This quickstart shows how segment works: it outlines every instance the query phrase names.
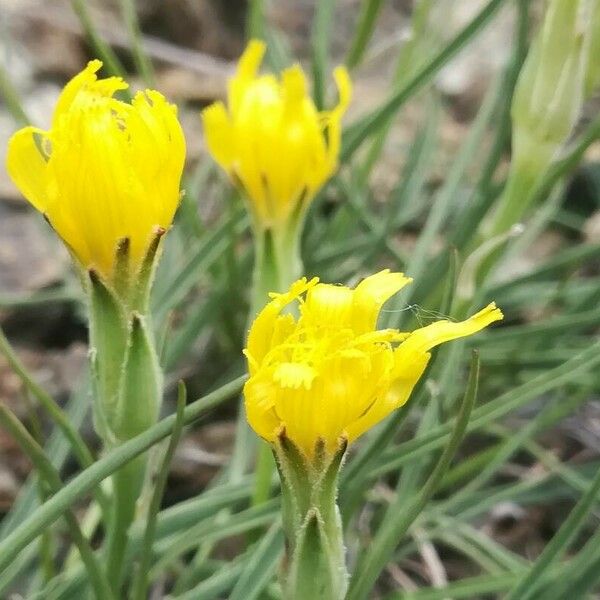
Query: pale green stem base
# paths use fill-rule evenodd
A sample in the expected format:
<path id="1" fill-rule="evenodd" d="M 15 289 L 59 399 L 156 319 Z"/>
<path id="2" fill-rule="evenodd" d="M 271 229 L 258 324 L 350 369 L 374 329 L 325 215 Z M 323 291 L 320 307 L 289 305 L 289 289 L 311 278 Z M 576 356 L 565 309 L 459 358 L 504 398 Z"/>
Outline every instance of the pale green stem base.
<path id="1" fill-rule="evenodd" d="M 113 499 L 112 516 L 108 534 L 106 564 L 107 576 L 113 587 L 115 594 L 119 597 L 123 576 L 122 567 L 128 540 L 128 531 L 135 518 L 137 501 L 143 487 L 146 465 L 146 458 L 144 454 L 130 462 L 115 473 L 112 479 L 113 485 Z"/>
<path id="2" fill-rule="evenodd" d="M 273 446 L 281 481 L 283 526 L 287 540 L 287 558 L 284 565 L 282 586 L 286 600 L 344 600 L 348 585 L 348 575 L 346 570 L 342 523 L 337 503 L 337 486 L 338 474 L 346 451 L 346 443 L 342 439 L 337 450 L 332 455 L 318 440 L 313 457 L 307 457 L 283 432 Z"/>

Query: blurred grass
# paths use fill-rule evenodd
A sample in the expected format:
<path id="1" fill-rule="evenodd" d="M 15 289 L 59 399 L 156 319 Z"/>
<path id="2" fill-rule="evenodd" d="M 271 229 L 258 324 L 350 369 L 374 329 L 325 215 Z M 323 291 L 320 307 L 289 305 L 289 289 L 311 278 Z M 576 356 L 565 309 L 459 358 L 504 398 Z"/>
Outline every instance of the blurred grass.
<path id="1" fill-rule="evenodd" d="M 477 598 L 509 594 L 508 598 L 582 598 L 599 584 L 600 554 L 597 529 L 600 457 L 591 451 L 583 461 L 555 454 L 552 438 L 599 390 L 600 347 L 596 339 L 600 324 L 598 272 L 600 245 L 575 237 L 567 238 L 562 248 L 522 273 L 509 274 L 510 262 L 524 257 L 539 234 L 582 221 L 575 205 L 564 201 L 565 185 L 600 134 L 598 116 L 582 128 L 537 186 L 529 217 L 537 234 L 508 246 L 495 260 L 504 267 L 482 280 L 474 295 L 466 294 L 459 272 L 477 245 L 485 216 L 494 210 L 503 187 L 502 168 L 511 134 L 510 104 L 532 30 L 528 1 L 491 0 L 449 41 L 432 29 L 432 2 L 421 2 L 413 15 L 411 40 L 401 47 L 386 101 L 346 126 L 340 172 L 319 197 L 311 211 L 302 247 L 308 274 L 344 283 L 387 265 L 415 277 L 413 287 L 385 308 L 385 325 L 408 327 L 438 316 L 473 310 L 494 298 L 505 311 L 507 322 L 465 344 L 459 343 L 435 355 L 425 379 L 408 404 L 358 442 L 342 475 L 340 503 L 346 525 L 350 565 L 359 567 L 351 598 Z M 206 162 L 185 176 L 187 192 L 166 248 L 153 295 L 153 314 L 163 342 L 164 365 L 172 376 L 190 355 L 214 375 L 202 383 L 208 391 L 240 374 L 252 257 L 246 213 L 222 177 Z M 251 508 L 252 474 L 233 484 L 218 476 L 205 491 L 157 513 L 154 545 L 144 550 L 149 582 L 174 581 L 173 598 L 278 598 L 274 569 L 283 551 L 277 500 Z M 91 468 L 80 473 L 40 508 L 33 475 L 0 527 L 0 548 L 5 552 L 0 571 L 0 595 L 30 579 L 27 598 L 79 598 L 88 585 L 81 565 L 59 573 L 46 584 L 33 577 L 39 568 L 35 538 L 123 461 L 168 435 L 177 421 L 172 416 L 130 444 L 109 453 Z M 439 71 L 496 19 L 502 7 L 516 12 L 511 58 L 500 78 L 491 84 L 461 146 L 436 190 L 429 185 L 440 150 L 440 127 L 447 109 L 434 84 Z M 500 503 L 509 501 L 523 509 L 561 505 L 563 525 L 546 538 L 538 557 L 515 552 L 480 524 Z M 388 134 L 402 116 L 406 103 L 417 101 L 424 107 L 420 125 L 398 164 L 404 164 L 399 180 L 383 204 L 374 200 L 374 167 L 383 155 Z M 439 590 L 426 574 L 410 574 L 418 590 L 397 592 L 388 566 L 406 569 L 423 561 L 415 535 L 417 531 L 444 555 L 460 556 L 463 574 Z M 315 103 L 326 107 L 336 3 L 330 0 L 318 3 L 311 35 L 311 58 Z M 250 1 L 247 34 L 268 40 L 270 65 L 279 69 L 293 61 L 284 35 L 272 27 L 267 16 L 269 0 Z M 364 65 L 383 2 L 364 0 L 346 51 L 348 67 Z M 130 41 L 132 62 L 145 84 L 151 85 L 155 77 L 132 0 L 119 2 Z M 480 399 L 466 423 L 456 416 L 465 381 L 467 349 L 474 344 L 481 349 Z M 107 72 L 126 74 L 121 60 L 99 34 L 85 2 L 72 1 L 94 53 L 104 59 Z M 80 302 L 78 294 L 67 288 L 26 297 L 4 296 L 0 303 L 12 309 L 64 300 Z M 231 562 L 225 562 L 212 551 L 218 543 L 247 532 L 264 532 L 253 547 L 242 547 Z M 0 65 L 0 91 L 16 125 L 28 122 L 20 97 Z M 62 468 L 71 450 L 58 426 L 45 446 L 55 469 Z M 209 181 L 223 208 L 215 221 L 205 222 L 196 210 Z M 423 489 L 441 452 L 465 425 L 466 440 L 450 447 L 457 457 L 435 472 L 435 484 Z M 72 424 L 78 428 L 86 410 L 87 392 L 83 385 L 67 410 Z M 133 569 L 143 547 L 145 522 L 135 524 L 127 566 Z M 410 251 L 400 242 L 408 232 L 415 237 Z M 514 475 L 520 463 L 538 467 Z M 217 392 L 214 404 L 227 400 L 227 393 Z M 407 517 L 404 507 L 419 507 Z"/>

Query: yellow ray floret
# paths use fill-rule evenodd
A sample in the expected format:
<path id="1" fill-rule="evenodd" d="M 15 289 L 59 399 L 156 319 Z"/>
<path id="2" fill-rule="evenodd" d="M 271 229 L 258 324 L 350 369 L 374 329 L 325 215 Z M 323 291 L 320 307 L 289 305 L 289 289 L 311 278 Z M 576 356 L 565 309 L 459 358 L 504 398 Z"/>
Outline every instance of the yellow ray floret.
<path id="1" fill-rule="evenodd" d="M 319 113 L 308 93 L 306 78 L 300 66 L 295 65 L 283 71 L 279 79 L 271 74 L 259 75 L 258 71 L 265 52 L 265 44 L 253 39 L 240 59 L 236 74 L 229 83 L 227 107 L 220 101 L 203 110 L 202 116 L 207 146 L 214 159 L 245 192 L 254 215 L 262 227 L 273 227 L 302 212 L 319 189 L 337 168 L 341 134 L 341 120 L 350 100 L 351 86 L 347 70 L 339 66 L 333 73 L 339 92 L 339 103 L 333 110 Z"/>
<path id="2" fill-rule="evenodd" d="M 250 328 L 246 352 L 250 376 L 244 390 L 248 422 L 261 437 L 272 443 L 281 429 L 309 456 L 313 454 L 317 440 L 322 439 L 332 452 L 342 436 L 351 442 L 406 402 L 428 363 L 431 348 L 444 342 L 473 334 L 504 317 L 494 303 L 461 323 L 442 320 L 409 333 L 375 329 L 378 315 L 384 303 L 411 280 L 402 274 L 384 270 L 365 279 L 353 289 L 302 279 L 293 284 L 287 293 L 271 295 L 271 301 L 259 314 Z M 289 305 L 297 303 L 297 318 Z"/>
<path id="3" fill-rule="evenodd" d="M 84 267 L 93 268 L 107 278 L 111 278 L 118 242 L 128 238 L 131 270 L 139 266 L 154 232 L 170 227 L 180 197 L 179 186 L 185 155 L 185 144 L 174 106 L 170 105 L 159 92 L 148 90 L 136 94 L 130 105 L 113 98 L 114 93 L 129 87 L 121 78 L 113 77 L 98 80 L 96 74 L 103 63 L 95 59 L 66 85 L 58 100 L 49 132 L 28 126 L 16 132 L 8 143 L 7 170 L 20 191 L 47 219 Z"/>

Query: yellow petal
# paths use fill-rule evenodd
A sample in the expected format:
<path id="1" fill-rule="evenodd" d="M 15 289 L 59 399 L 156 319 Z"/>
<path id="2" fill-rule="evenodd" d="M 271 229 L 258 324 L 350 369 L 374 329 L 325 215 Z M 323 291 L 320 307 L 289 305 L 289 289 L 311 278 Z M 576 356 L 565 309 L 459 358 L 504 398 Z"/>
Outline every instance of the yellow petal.
<path id="1" fill-rule="evenodd" d="M 352 312 L 352 324 L 355 332 L 367 332 L 375 329 L 380 311 L 385 302 L 405 286 L 413 280 L 411 278 L 405 277 L 403 273 L 394 273 L 386 269 L 366 278 L 358 284 L 354 292 Z"/>
<path id="2" fill-rule="evenodd" d="M 392 412 L 406 403 L 425 369 L 430 357 L 429 353 L 416 356 L 411 364 L 404 363 L 402 370 L 398 369 L 388 389 L 379 395 L 368 410 L 345 429 L 350 443 L 381 421 Z"/>
<path id="3" fill-rule="evenodd" d="M 285 362 L 280 364 L 276 367 L 272 378 L 283 388 L 287 388 L 296 389 L 302 387 L 308 390 L 317 375 L 317 371 L 309 365 L 302 363 L 297 363 Z"/>
<path id="4" fill-rule="evenodd" d="M 63 89 L 57 102 L 54 112 L 52 126 L 56 126 L 58 121 L 62 115 L 68 111 L 78 93 L 87 85 L 96 81 L 96 77 L 95 73 L 101 68 L 103 63 L 99 60 L 93 60 L 88 63 L 85 69 L 70 80 Z"/>
<path id="5" fill-rule="evenodd" d="M 52 128 L 57 126 L 62 116 L 70 110 L 82 91 L 88 91 L 94 94 L 106 97 L 110 97 L 118 90 L 128 89 L 128 84 L 119 77 L 110 77 L 102 80 L 98 80 L 96 74 L 102 66 L 102 62 L 96 59 L 89 62 L 85 69 L 70 80 L 64 88 L 59 97 L 53 115 Z"/>
<path id="6" fill-rule="evenodd" d="M 307 324 L 325 327 L 348 327 L 351 313 L 354 292 L 347 287 L 328 284 L 318 284 L 308 291 L 306 301 L 303 305 L 301 310 L 303 319 Z"/>
<path id="7" fill-rule="evenodd" d="M 222 102 L 217 102 L 204 109 L 201 114 L 202 118 L 205 139 L 208 149 L 218 164 L 228 173 L 232 164 L 235 150 L 234 140 L 232 126 L 227 110 Z"/>
<path id="8" fill-rule="evenodd" d="M 58 234 L 69 247 L 84 267 L 97 269 L 107 279 L 111 278 L 118 241 L 129 238 L 131 276 L 135 276 L 156 228 L 168 229 L 171 223 L 180 198 L 179 185 L 185 157 L 185 143 L 175 110 L 159 92 L 148 90 L 137 94 L 131 105 L 117 100 L 111 96 L 118 90 L 126 88 L 127 84 L 120 78 L 97 79 L 96 73 L 101 66 L 100 61 L 93 61 L 66 85 L 56 105 L 51 130 L 46 132 L 27 127 L 16 134 L 10 144 L 7 165 L 12 178 L 23 193 L 37 208 L 45 213 Z"/>
<path id="9" fill-rule="evenodd" d="M 276 391 L 272 382 L 267 378 L 251 378 L 246 383 L 243 391 L 245 402 L 246 415 L 250 425 L 259 436 L 268 441 L 274 441 L 276 432 L 281 425 L 281 421 L 274 411 L 274 398 Z"/>
<path id="10" fill-rule="evenodd" d="M 32 205 L 41 212 L 46 212 L 48 203 L 48 180 L 47 157 L 42 152 L 43 146 L 48 143 L 47 132 L 33 127 L 25 127 L 14 134 L 9 141 L 6 164 L 8 173 L 15 184 Z"/>
<path id="11" fill-rule="evenodd" d="M 284 70 L 282 74 L 282 88 L 284 101 L 289 111 L 295 109 L 307 98 L 307 83 L 305 75 L 300 66 L 296 64 Z"/>
<path id="12" fill-rule="evenodd" d="M 238 67 L 235 75 L 230 82 L 228 98 L 232 112 L 235 113 L 238 109 L 243 99 L 244 93 L 248 85 L 257 73 L 266 51 L 266 44 L 260 40 L 252 39 L 248 44 L 238 63 Z"/>
<path id="13" fill-rule="evenodd" d="M 503 319 L 503 313 L 496 307 L 495 303 L 490 303 L 489 305 L 465 321 L 457 322 L 453 322 L 445 320 L 439 321 L 425 327 L 415 330 L 402 344 L 398 350 L 404 354 L 417 353 L 426 352 L 436 346 L 445 342 L 474 334 L 494 322 Z"/>
<path id="14" fill-rule="evenodd" d="M 338 104 L 331 112 L 328 118 L 327 134 L 328 140 L 328 159 L 329 169 L 333 170 L 336 166 L 341 146 L 341 130 L 342 132 L 341 120 L 349 105 L 352 93 L 352 86 L 349 74 L 345 67 L 341 66 L 334 69 L 334 76 L 338 89 L 339 99 Z"/>
<path id="15" fill-rule="evenodd" d="M 334 69 L 333 76 L 337 86 L 339 98 L 338 105 L 335 107 L 334 112 L 342 114 L 347 110 L 352 96 L 352 85 L 349 73 L 345 66 L 339 66 Z"/>
<path id="16" fill-rule="evenodd" d="M 255 319 L 249 332 L 247 342 L 247 350 L 253 361 L 260 363 L 274 344 L 281 343 L 280 327 L 288 330 L 295 322 L 291 314 L 282 320 L 278 317 L 284 308 L 318 283 L 318 278 L 314 278 L 309 282 L 305 277 L 293 283 L 288 292 L 284 294 L 272 294 L 270 302 L 262 309 Z"/>

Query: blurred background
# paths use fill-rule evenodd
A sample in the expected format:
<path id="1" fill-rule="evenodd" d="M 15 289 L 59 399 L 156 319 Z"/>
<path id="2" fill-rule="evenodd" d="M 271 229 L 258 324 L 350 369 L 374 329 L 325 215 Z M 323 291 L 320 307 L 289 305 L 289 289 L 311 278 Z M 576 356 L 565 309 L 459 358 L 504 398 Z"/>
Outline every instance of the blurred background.
<path id="1" fill-rule="evenodd" d="M 241 352 L 246 317 L 251 243 L 246 225 L 239 220 L 240 202 L 206 154 L 198 111 L 226 93 L 226 83 L 245 44 L 249 9 L 244 0 L 146 0 L 141 2 L 44 0 L 0 0 L 0 324 L 36 380 L 63 404 L 79 386 L 85 370 L 87 333 L 78 288 L 67 254 L 40 216 L 27 204 L 9 180 L 4 167 L 7 138 L 25 122 L 46 128 L 62 85 L 98 53 L 97 36 L 120 61 L 134 90 L 151 84 L 178 106 L 188 145 L 184 203 L 180 209 L 181 231 L 169 242 L 154 296 L 162 298 L 172 289 L 168 274 L 190 254 L 205 252 L 192 269 L 183 273 L 183 289 L 163 315 L 167 323 L 162 333 L 172 341 L 166 353 L 169 398 L 164 410 L 171 413 L 174 382 L 183 377 L 193 398 L 242 371 Z M 401 225 L 385 233 L 395 249 L 393 254 L 377 248 L 372 256 L 361 229 L 347 229 L 354 213 L 340 217 L 348 189 L 341 185 L 328 187 L 317 202 L 308 227 L 307 271 L 333 281 L 354 280 L 374 268 L 393 267 L 411 254 L 427 220 L 429 207 L 444 182 L 489 90 L 496 84 L 514 56 L 517 13 L 513 2 L 506 2 L 488 25 L 438 72 L 426 90 L 413 96 L 394 117 L 370 172 L 365 197 L 370 215 L 382 215 L 404 184 Z M 513 253 L 496 278 L 494 297 L 505 310 L 508 333 L 499 344 L 483 341 L 482 359 L 488 379 L 483 400 L 558 366 L 597 339 L 600 265 L 600 143 L 590 144 L 580 165 L 569 173 L 553 197 L 552 212 L 521 252 Z M 483 0 L 423 2 L 384 0 L 364 57 L 353 71 L 354 93 L 347 123 L 382 105 L 394 81 L 407 80 L 483 8 Z M 600 464 L 600 410 L 598 377 L 591 372 L 581 379 L 583 400 L 570 415 L 538 431 L 535 449 L 520 449 L 503 464 L 493 485 L 534 479 L 551 469 L 535 452 L 589 472 Z M 501 546 L 529 559 L 538 555 L 573 506 L 572 488 L 566 485 L 524 500 L 507 494 L 476 519 L 476 527 Z M 233 402 L 185 435 L 174 460 L 165 502 L 169 504 L 201 491 L 228 460 L 235 428 Z M 473 574 L 471 563 L 449 541 L 439 554 L 423 539 L 403 563 L 389 565 L 384 589 L 412 589 L 415 581 L 441 582 Z M 310 64 L 315 1 L 279 0 L 266 7 L 272 54 Z M 31 467 L 9 436 L 0 429 L 0 514 L 9 510 Z M 329 46 L 329 67 L 346 61 L 362 3 L 358 0 L 336 1 Z M 482 169 L 480 156 L 489 153 L 503 115 L 496 113 L 480 137 L 473 164 L 467 164 L 450 211 L 461 211 Z M 28 423 L 34 412 L 19 378 L 0 355 L 0 399 Z M 542 395 L 500 424 L 521 431 L 549 397 Z M 309 243 L 314 230 L 332 222 L 339 240 L 333 248 Z M 505 178 L 510 159 L 510 139 L 507 135 L 494 169 L 496 186 Z M 572 319 L 546 338 L 527 328 L 556 317 Z M 425 310 L 418 294 L 406 308 L 415 322 L 424 323 L 438 316 Z M 464 455 L 475 456 L 497 433 L 484 432 L 469 439 Z M 577 132 L 598 116 L 598 96 L 584 105 Z M 542 19 L 544 2 L 531 1 L 529 5 L 529 38 Z M 442 226 L 430 245 L 433 254 L 445 251 L 447 241 Z M 391 487 L 384 480 L 375 486 L 376 504 L 385 503 Z M 149 62 L 140 64 L 132 45 L 136 38 Z M 427 161 L 414 164 L 416 146 L 426 147 Z M 218 244 L 216 258 L 206 259 L 207 245 Z M 124 6 L 137 11 L 139 33 Z M 93 442 L 92 424 L 84 422 L 85 436 Z M 430 5 L 419 22 L 418 4 Z M 39 414 L 42 429 L 49 426 Z"/>

